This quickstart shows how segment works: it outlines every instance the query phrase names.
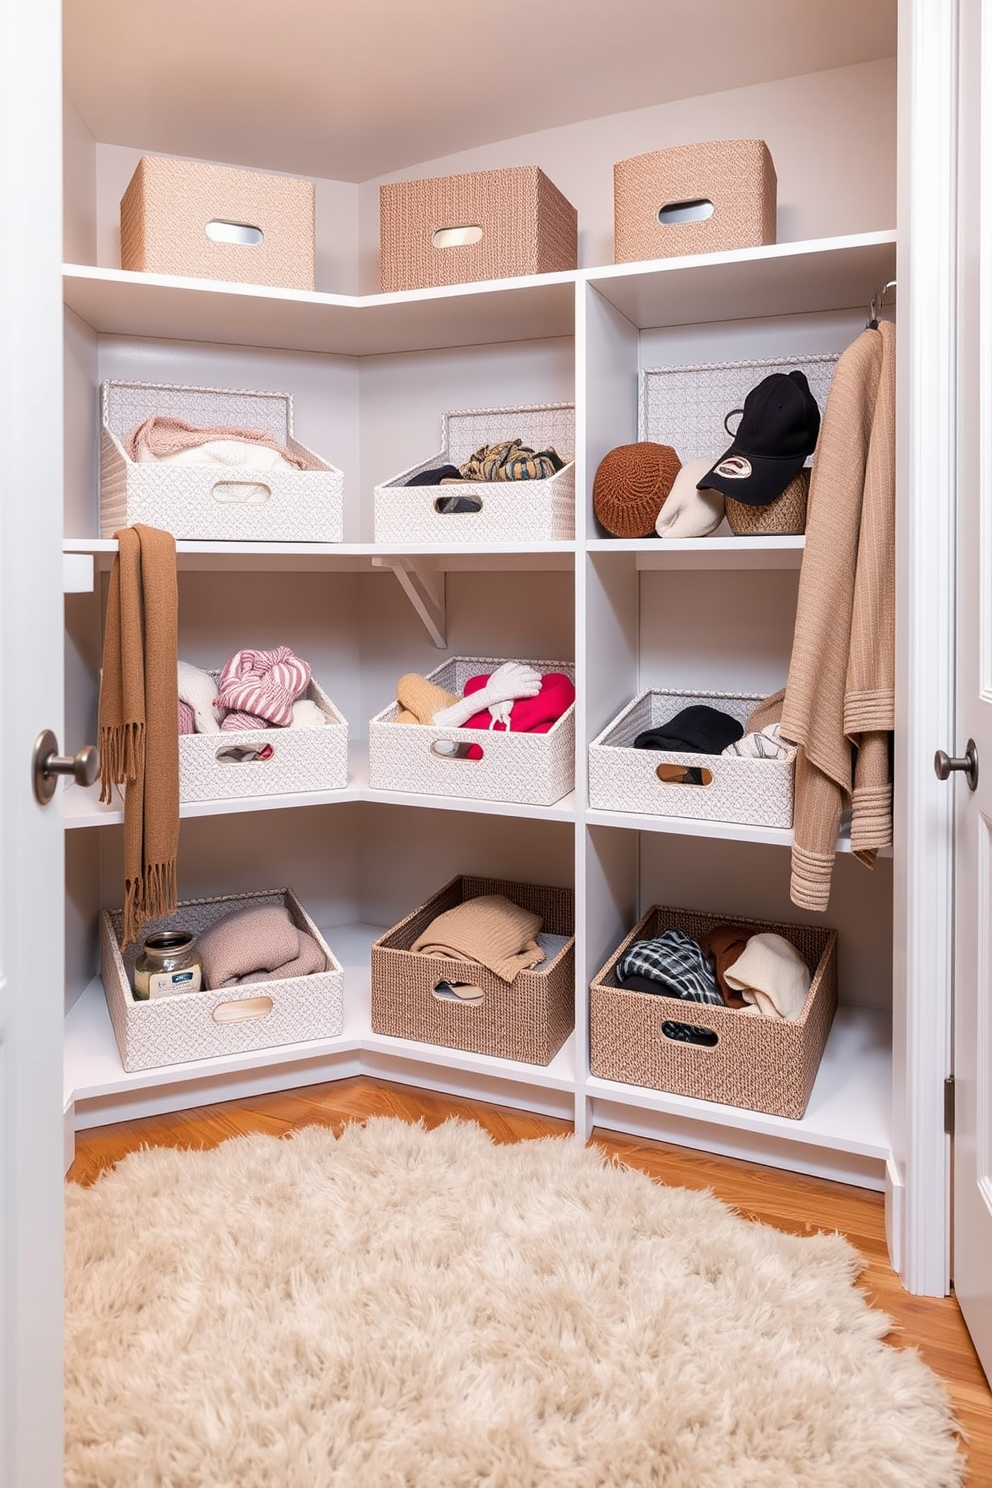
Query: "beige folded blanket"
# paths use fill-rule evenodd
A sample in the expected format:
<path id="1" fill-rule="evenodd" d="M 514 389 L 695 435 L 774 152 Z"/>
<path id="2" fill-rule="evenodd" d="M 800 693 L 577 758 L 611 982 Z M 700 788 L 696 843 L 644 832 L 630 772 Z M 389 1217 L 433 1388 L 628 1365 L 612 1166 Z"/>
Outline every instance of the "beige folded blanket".
<path id="1" fill-rule="evenodd" d="M 227 426 L 197 426 L 171 416 L 153 416 L 137 426 L 122 442 L 125 452 L 131 460 L 140 463 L 173 459 L 187 451 L 199 450 L 192 463 L 208 462 L 235 465 L 249 463 L 252 453 L 257 457 L 263 449 L 276 452 L 283 460 L 296 469 L 306 469 L 305 461 L 264 431 Z M 246 460 L 245 446 L 255 446 Z M 209 444 L 212 449 L 205 455 L 203 447 Z M 221 440 L 227 448 L 217 444 Z"/>
<path id="2" fill-rule="evenodd" d="M 520 971 L 537 966 L 546 958 L 535 938 L 543 923 L 541 916 L 526 910 L 502 895 L 486 895 L 467 900 L 436 917 L 414 942 L 412 951 L 478 962 L 508 984 L 512 982 Z"/>
<path id="3" fill-rule="evenodd" d="M 261 905 L 227 914 L 202 932 L 198 938 L 205 982 L 208 989 L 217 989 L 236 985 L 242 982 L 293 975 L 309 974 L 309 970 L 322 970 L 324 958 L 320 953 L 320 965 L 304 970 L 285 970 L 304 957 L 312 961 L 312 953 L 300 943 L 305 939 L 319 951 L 314 940 L 297 929 L 283 905 Z"/>
<path id="4" fill-rule="evenodd" d="M 237 985 L 260 983 L 309 975 L 326 969 L 326 957 L 315 939 L 305 931 L 298 931 L 299 943 L 299 953 L 294 959 L 275 969 L 254 971 L 237 978 Z"/>

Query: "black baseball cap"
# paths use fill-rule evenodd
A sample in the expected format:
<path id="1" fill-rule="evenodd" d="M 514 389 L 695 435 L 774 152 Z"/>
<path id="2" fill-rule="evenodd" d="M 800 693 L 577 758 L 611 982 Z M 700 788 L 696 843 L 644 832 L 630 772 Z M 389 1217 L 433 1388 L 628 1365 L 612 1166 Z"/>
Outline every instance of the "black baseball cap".
<path id="1" fill-rule="evenodd" d="M 772 373 L 750 391 L 745 400 L 741 421 L 730 448 L 698 484 L 696 489 L 713 488 L 744 504 L 758 506 L 768 504 L 782 493 L 815 449 L 820 425 L 820 413 L 804 373 L 798 369 L 787 373 Z"/>

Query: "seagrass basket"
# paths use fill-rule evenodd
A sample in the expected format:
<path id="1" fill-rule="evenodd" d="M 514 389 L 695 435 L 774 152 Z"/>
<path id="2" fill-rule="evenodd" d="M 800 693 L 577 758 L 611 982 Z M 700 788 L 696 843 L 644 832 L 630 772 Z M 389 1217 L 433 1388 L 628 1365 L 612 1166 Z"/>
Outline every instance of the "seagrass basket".
<path id="1" fill-rule="evenodd" d="M 767 145 L 760 139 L 734 139 L 674 146 L 626 159 L 614 165 L 615 229 L 615 259 L 616 263 L 739 249 L 776 242 L 777 178 Z M 686 211 L 710 209 L 708 217 L 686 221 Z"/>
<path id="2" fill-rule="evenodd" d="M 549 1064 L 574 1027 L 574 896 L 571 890 L 470 876 L 458 876 L 374 943 L 371 949 L 371 1021 L 373 1032 L 545 1066 Z M 543 918 L 543 933 L 550 937 L 547 959 L 536 970 L 519 972 L 509 984 L 478 963 L 411 951 L 412 944 L 439 914 L 471 898 L 499 893 Z M 481 1001 L 470 1003 L 438 999 L 434 991 L 441 981 L 471 983 L 483 990 Z"/>
<path id="3" fill-rule="evenodd" d="M 538 167 L 525 166 L 389 183 L 380 186 L 380 291 L 393 292 L 574 269 L 577 265 L 577 211 Z"/>
<path id="4" fill-rule="evenodd" d="M 395 701 L 369 721 L 369 780 L 371 788 L 526 804 L 553 805 L 574 788 L 575 703 L 544 734 L 470 728 L 447 728 L 434 725 L 398 724 L 394 720 L 399 709 Z M 470 677 L 494 672 L 507 658 L 453 657 L 428 674 L 429 681 L 459 696 Z M 527 660 L 523 663 L 542 673 L 561 672 L 574 681 L 574 664 L 559 661 Z M 465 751 L 475 745 L 482 757 L 470 757 Z"/>
<path id="5" fill-rule="evenodd" d="M 283 888 L 181 902 L 173 915 L 147 922 L 141 935 L 179 928 L 198 934 L 228 913 L 258 906 L 285 905 L 295 926 L 313 936 L 325 955 L 325 969 L 312 975 L 138 1001 L 132 994 L 133 973 L 140 942 L 121 950 L 123 911 L 103 911 L 100 918 L 101 968 L 106 998 L 124 1069 L 133 1071 L 341 1035 L 343 1024 L 343 970 L 319 930 L 291 889 Z"/>
<path id="6" fill-rule="evenodd" d="M 143 155 L 121 201 L 121 267 L 126 270 L 286 287 L 313 291 L 315 287 L 315 186 L 309 181 L 200 161 Z"/>
<path id="7" fill-rule="evenodd" d="M 805 1114 L 836 1008 L 837 933 L 833 929 L 744 918 L 692 910 L 652 906 L 592 980 L 590 987 L 591 1070 L 595 1076 L 798 1120 Z M 623 988 L 617 980 L 615 966 L 631 944 L 675 928 L 695 937 L 729 922 L 754 934 L 772 931 L 784 937 L 800 952 L 813 977 L 801 1016 L 795 1020 L 775 1019 Z M 710 1045 L 687 1041 L 687 1030 L 701 1030 L 714 1041 Z"/>

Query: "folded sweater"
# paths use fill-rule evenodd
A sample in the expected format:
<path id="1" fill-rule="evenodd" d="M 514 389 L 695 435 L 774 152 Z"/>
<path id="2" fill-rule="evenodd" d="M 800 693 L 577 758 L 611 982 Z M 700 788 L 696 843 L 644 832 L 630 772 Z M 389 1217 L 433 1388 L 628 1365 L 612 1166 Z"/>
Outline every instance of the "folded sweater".
<path id="1" fill-rule="evenodd" d="M 467 900 L 436 917 L 416 939 L 411 949 L 416 952 L 478 962 L 507 983 L 511 983 L 520 971 L 536 966 L 545 960 L 545 953 L 537 943 L 536 936 L 543 923 L 540 915 L 528 911 L 501 894 L 481 896 Z"/>
<path id="2" fill-rule="evenodd" d="M 200 934 L 198 940 L 206 986 L 210 989 L 229 987 L 245 982 L 291 975 L 301 975 L 324 968 L 324 957 L 314 939 L 294 926 L 285 905 L 259 905 L 223 916 Z M 320 963 L 309 966 L 308 970 L 287 970 L 304 957 L 309 961 L 315 960 L 310 945 L 317 951 Z"/>

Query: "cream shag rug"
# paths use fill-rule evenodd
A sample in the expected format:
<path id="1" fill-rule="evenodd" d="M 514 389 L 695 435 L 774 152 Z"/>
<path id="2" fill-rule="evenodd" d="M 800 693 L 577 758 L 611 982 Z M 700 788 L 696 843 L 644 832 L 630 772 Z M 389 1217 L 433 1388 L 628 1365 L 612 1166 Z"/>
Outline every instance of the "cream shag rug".
<path id="1" fill-rule="evenodd" d="M 67 1190 L 67 1485 L 100 1488 L 720 1488 L 939 1488 L 961 1482 L 961 1466 L 943 1386 L 914 1354 L 881 1343 L 889 1322 L 851 1285 L 861 1262 L 839 1236 L 792 1237 L 740 1218 L 711 1196 L 658 1185 L 566 1137 L 496 1146 L 477 1125 L 454 1120 L 433 1131 L 378 1117 L 335 1136 L 315 1126 L 286 1139 L 252 1135 L 203 1153 L 158 1149 L 134 1153 L 90 1188 Z"/>

